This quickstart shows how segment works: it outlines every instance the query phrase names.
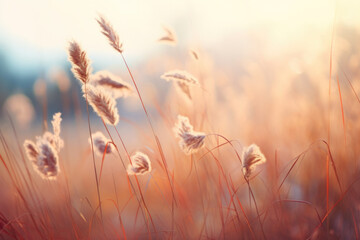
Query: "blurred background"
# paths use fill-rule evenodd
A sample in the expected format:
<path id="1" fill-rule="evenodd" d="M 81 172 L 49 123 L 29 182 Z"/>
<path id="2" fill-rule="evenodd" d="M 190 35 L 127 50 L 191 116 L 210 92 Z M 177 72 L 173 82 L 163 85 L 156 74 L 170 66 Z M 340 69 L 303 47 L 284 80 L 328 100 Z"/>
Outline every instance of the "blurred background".
<path id="1" fill-rule="evenodd" d="M 332 31 L 334 22 L 336 35 L 347 34 L 347 40 L 356 42 L 358 34 L 360 19 L 358 12 L 360 5 L 359 1 L 288 1 L 284 0 L 264 1 L 239 1 L 235 0 L 219 1 L 212 0 L 206 1 L 166 1 L 162 0 L 144 1 L 84 1 L 36 0 L 32 1 L 20 0 L 11 1 L 0 0 L 0 109 L 11 94 L 22 93 L 30 99 L 32 103 L 36 102 L 34 87 L 37 80 L 42 79 L 46 85 L 48 93 L 48 103 L 51 112 L 58 111 L 62 103 L 58 101 L 60 94 L 55 82 L 61 78 L 69 78 L 71 81 L 63 86 L 63 91 L 79 86 L 73 81 L 66 49 L 69 40 L 75 39 L 81 43 L 93 62 L 93 70 L 108 69 L 117 72 L 124 67 L 116 54 L 100 33 L 95 18 L 99 13 L 107 17 L 113 24 L 124 44 L 126 56 L 131 66 L 140 71 L 139 67 L 146 62 L 163 55 L 171 55 L 181 62 L 186 56 L 187 48 L 201 50 L 211 57 L 215 65 L 229 74 L 239 74 L 234 69 L 242 70 L 239 63 L 245 59 L 258 63 L 266 61 L 279 62 L 285 58 L 290 61 L 282 68 L 290 68 L 301 72 L 303 65 L 320 56 L 324 64 L 328 64 Z M 163 26 L 170 27 L 177 33 L 178 43 L 176 49 L 159 44 L 157 40 L 164 34 Z M 40 116 L 40 110 L 35 108 L 36 116 Z"/>
<path id="2" fill-rule="evenodd" d="M 218 231 L 221 217 L 215 214 L 208 218 L 202 207 L 200 194 L 212 209 L 226 210 L 230 195 L 220 196 L 224 185 L 217 178 L 220 171 L 210 155 L 200 159 L 205 149 L 190 157 L 181 152 L 172 130 L 178 114 L 188 116 L 195 130 L 207 133 L 206 146 L 212 149 L 222 143 L 213 133 L 221 134 L 234 141 L 234 149 L 227 145 L 215 150 L 225 171 L 239 189 L 236 193 L 255 220 L 256 215 L 241 174 L 242 167 L 233 150 L 240 152 L 246 144 L 257 143 L 268 160 L 251 181 L 261 210 L 272 209 L 277 196 L 276 190 L 296 157 L 299 161 L 282 186 L 281 197 L 307 201 L 318 209 L 321 216 L 325 216 L 329 207 L 343 197 L 342 192 L 359 177 L 360 135 L 359 108 L 360 80 L 360 1 L 306 0 L 297 1 L 279 0 L 223 0 L 183 1 L 160 0 L 142 1 L 126 0 L 81 1 L 59 0 L 0 0 L 0 134 L 2 141 L 8 142 L 15 159 L 21 160 L 16 142 L 23 143 L 25 139 L 34 139 L 46 130 L 46 123 L 55 112 L 63 112 L 62 135 L 66 146 L 61 154 L 62 172 L 53 186 L 36 175 L 36 181 L 51 206 L 56 205 L 59 213 L 50 223 L 60 222 L 58 232 L 65 235 L 69 232 L 60 229 L 70 223 L 62 208 L 65 197 L 46 196 L 46 190 L 58 185 L 66 189 L 65 179 L 71 183 L 69 190 L 82 232 L 86 236 L 88 221 L 94 212 L 92 208 L 85 209 L 85 198 L 95 206 L 97 200 L 91 162 L 91 150 L 89 145 L 85 102 L 81 95 L 80 84 L 73 76 L 67 56 L 68 42 L 73 39 L 79 42 L 92 61 L 93 72 L 108 70 L 131 84 L 131 80 L 120 55 L 109 46 L 95 19 L 100 14 L 106 17 L 117 31 L 124 46 L 124 55 L 133 73 L 158 135 L 170 170 L 175 175 L 176 193 L 183 201 L 176 216 L 190 236 L 197 236 L 202 228 Z M 171 195 L 157 148 L 137 95 L 117 100 L 120 115 L 119 132 L 123 135 L 130 154 L 139 149 L 148 154 L 153 164 L 152 176 L 143 176 L 141 183 L 152 210 L 157 214 L 156 221 L 163 230 L 170 230 Z M 276 214 L 270 214 L 265 226 L 267 232 L 279 239 L 305 239 L 314 229 L 318 221 L 312 211 L 295 206 L 283 209 L 283 219 L 279 222 Z M 349 198 L 344 198 L 327 226 L 339 233 L 339 239 L 351 239 L 358 228 L 360 192 L 354 187 Z M 110 155 L 104 166 L 102 196 L 115 199 L 112 187 L 113 182 L 119 183 L 121 206 L 126 206 L 126 175 L 116 156 Z M 199 79 L 200 87 L 191 87 L 191 100 L 175 85 L 160 78 L 163 73 L 175 69 L 186 70 Z M 0 205 L 9 216 L 18 217 L 14 191 L 2 167 L 2 175 Z M 329 149 L 338 171 L 336 177 L 331 167 L 329 185 L 327 185 L 325 163 L 329 163 Z M 106 132 L 99 117 L 90 109 L 92 130 Z M 176 44 L 167 44 L 158 40 L 167 34 L 163 27 L 171 29 L 176 35 Z M 193 159 L 199 160 L 199 179 L 204 182 L 198 189 L 192 168 Z M 104 211 L 108 218 L 117 223 L 113 207 L 105 204 Z M 132 220 L 137 206 L 134 202 L 124 215 Z M 6 113 L 10 113 L 19 134 L 15 136 Z M 327 201 L 326 186 L 330 186 L 329 204 Z M 192 216 L 194 224 L 189 224 L 188 216 Z M 239 232 L 246 232 L 245 223 Z M 343 189 L 337 189 L 341 182 Z M 100 165 L 101 156 L 96 163 Z M 109 130 L 115 136 L 114 129 Z"/>

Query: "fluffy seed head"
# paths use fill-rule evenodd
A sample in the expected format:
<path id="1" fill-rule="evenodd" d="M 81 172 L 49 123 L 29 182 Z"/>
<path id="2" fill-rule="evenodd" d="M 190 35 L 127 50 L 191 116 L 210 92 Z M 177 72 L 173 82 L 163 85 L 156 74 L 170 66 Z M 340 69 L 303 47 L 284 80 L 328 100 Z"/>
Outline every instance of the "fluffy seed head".
<path id="1" fill-rule="evenodd" d="M 199 54 L 194 50 L 190 50 L 189 52 L 190 54 L 194 59 L 195 60 L 199 60 Z"/>
<path id="2" fill-rule="evenodd" d="M 49 142 L 54 148 L 57 152 L 61 152 L 60 151 L 64 146 L 64 142 L 60 137 L 59 135 L 55 135 L 52 133 L 47 131 L 40 137 L 36 137 L 37 141 L 43 139 Z"/>
<path id="3" fill-rule="evenodd" d="M 117 124 L 119 120 L 119 116 L 118 111 L 116 107 L 116 102 L 114 98 L 109 93 L 104 90 L 99 88 L 95 88 L 94 86 L 90 85 L 85 86 L 85 84 L 82 88 L 82 89 L 84 93 L 84 97 L 85 99 L 87 94 L 87 99 L 89 103 L 97 114 L 108 124 L 117 125 Z"/>
<path id="4" fill-rule="evenodd" d="M 42 177 L 50 179 L 55 179 L 58 174 L 59 170 L 58 165 L 58 156 L 57 152 L 54 148 L 49 142 L 44 139 L 40 139 L 42 140 L 37 141 L 37 147 L 39 151 L 39 154 L 37 158 L 37 162 L 33 165 L 35 169 L 36 170 L 37 170 Z"/>
<path id="5" fill-rule="evenodd" d="M 102 156 L 105 150 L 106 147 L 106 154 L 112 153 L 112 148 L 111 144 L 108 144 L 107 149 L 106 146 L 106 144 L 109 142 L 111 142 L 111 140 L 106 138 L 103 134 L 104 133 L 97 131 L 99 132 L 97 132 L 93 134 L 92 135 L 94 147 L 96 154 L 99 154 L 97 155 Z M 89 137 L 89 142 L 91 145 L 91 141 Z"/>
<path id="6" fill-rule="evenodd" d="M 256 169 L 256 166 L 262 164 L 266 162 L 266 158 L 265 157 L 261 152 L 259 147 L 255 144 L 251 144 L 250 146 L 244 148 L 242 154 L 243 172 L 246 178 L 249 178 L 254 170 Z"/>
<path id="7" fill-rule="evenodd" d="M 171 45 L 175 45 L 177 41 L 175 32 L 171 29 L 166 27 L 163 27 L 164 31 L 165 31 L 165 35 L 158 40 L 159 42 L 163 42 Z"/>
<path id="8" fill-rule="evenodd" d="M 61 127 L 60 125 L 62 120 L 60 112 L 53 114 L 53 120 L 51 121 L 53 128 L 54 133 L 49 132 L 47 131 L 40 137 L 36 137 L 37 141 L 39 141 L 43 139 L 49 142 L 55 149 L 58 153 L 64 146 L 64 141 L 60 138 Z"/>
<path id="9" fill-rule="evenodd" d="M 91 76 L 91 84 L 95 86 L 99 86 L 109 91 L 115 98 L 126 97 L 132 94 L 133 94 L 133 90 L 131 86 L 127 83 L 125 82 L 119 77 L 107 71 L 100 71 Z"/>
<path id="10" fill-rule="evenodd" d="M 61 129 L 60 125 L 62 120 L 61 116 L 61 112 L 60 112 L 53 114 L 53 120 L 51 122 L 53 127 L 54 135 L 59 136 L 61 131 Z"/>
<path id="11" fill-rule="evenodd" d="M 54 131 L 54 134 L 50 132 L 46 132 L 41 136 L 36 136 L 36 143 L 29 140 L 25 140 L 24 145 L 25 150 L 27 157 L 32 163 L 35 170 L 44 178 L 55 179 L 60 171 L 58 164 L 58 154 L 61 149 L 64 145 L 64 143 L 60 136 L 61 129 L 60 125 L 61 121 L 61 113 L 55 113 L 53 117 L 52 123 Z"/>
<path id="12" fill-rule="evenodd" d="M 28 158 L 32 163 L 36 163 L 39 153 L 36 145 L 33 141 L 27 140 L 25 140 L 24 144 L 25 152 Z"/>
<path id="13" fill-rule="evenodd" d="M 191 100 L 192 99 L 190 91 L 190 89 L 189 85 L 183 82 L 177 82 L 178 89 L 184 94 Z"/>
<path id="14" fill-rule="evenodd" d="M 171 81 L 180 82 L 188 84 L 200 85 L 198 79 L 189 73 L 185 71 L 179 70 L 174 70 L 164 73 L 161 77 L 161 78 L 167 81 Z"/>
<path id="15" fill-rule="evenodd" d="M 85 51 L 83 51 L 78 43 L 74 41 L 70 41 L 68 49 L 69 61 L 70 61 L 72 65 L 72 69 L 71 69 L 75 77 L 84 84 L 88 82 L 92 69 L 91 70 L 90 60 L 89 60 Z"/>
<path id="16" fill-rule="evenodd" d="M 176 136 L 180 139 L 179 144 L 180 148 L 186 153 L 184 154 L 191 154 L 196 152 L 205 145 L 204 141 L 206 136 L 205 133 L 193 131 L 193 127 L 190 123 L 188 118 L 184 116 L 178 115 L 178 120 L 173 129 Z"/>
<path id="17" fill-rule="evenodd" d="M 151 170 L 151 163 L 147 155 L 141 152 L 136 152 L 135 154 L 131 156 L 131 160 L 132 164 L 129 164 L 128 167 L 127 171 L 129 175 L 143 175 L 150 172 Z"/>
<path id="18" fill-rule="evenodd" d="M 124 52 L 123 51 L 123 46 L 120 42 L 118 34 L 116 33 L 112 26 L 104 17 L 100 15 L 96 20 L 99 24 L 102 30 L 102 32 L 107 38 L 111 46 L 120 53 Z"/>

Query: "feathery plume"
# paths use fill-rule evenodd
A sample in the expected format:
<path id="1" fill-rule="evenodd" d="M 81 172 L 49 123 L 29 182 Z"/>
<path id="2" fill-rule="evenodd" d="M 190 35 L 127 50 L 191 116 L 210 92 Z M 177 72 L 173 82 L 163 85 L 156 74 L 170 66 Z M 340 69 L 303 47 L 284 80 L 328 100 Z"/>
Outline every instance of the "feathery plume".
<path id="1" fill-rule="evenodd" d="M 96 155 L 97 154 L 100 156 L 102 156 L 105 150 L 106 144 L 109 142 L 111 142 L 111 140 L 106 138 L 103 134 L 103 133 L 99 131 L 93 134 L 92 135 L 93 141 L 95 148 Z M 107 154 L 112 153 L 112 147 L 109 143 L 106 149 L 106 152 Z M 89 137 L 89 142 L 91 146 L 91 140 Z"/>
<path id="2" fill-rule="evenodd" d="M 151 170 L 151 163 L 147 155 L 141 152 L 136 152 L 135 154 L 131 156 L 131 160 L 132 164 L 129 164 L 128 167 L 127 171 L 129 175 L 143 175 L 150 172 Z"/>
<path id="3" fill-rule="evenodd" d="M 92 70 L 91 67 L 89 58 L 87 56 L 86 52 L 82 50 L 79 44 L 75 41 L 70 41 L 68 50 L 69 60 L 70 61 L 72 65 L 72 69 L 71 69 L 75 77 L 84 84 L 88 82 Z"/>
<path id="4" fill-rule="evenodd" d="M 53 127 L 54 135 L 59 136 L 61 131 L 61 129 L 60 125 L 62 120 L 61 116 L 61 112 L 60 112 L 53 114 L 53 120 L 51 122 Z"/>
<path id="5" fill-rule="evenodd" d="M 181 70 L 174 70 L 164 73 L 161 77 L 161 78 L 167 81 L 171 81 L 180 82 L 188 84 L 200 85 L 198 79 L 189 73 L 185 71 Z"/>
<path id="6" fill-rule="evenodd" d="M 172 29 L 164 27 L 163 28 L 165 32 L 165 33 L 166 34 L 157 41 L 162 42 L 167 43 L 171 45 L 175 45 L 177 41 L 175 32 Z"/>
<path id="7" fill-rule="evenodd" d="M 33 164 L 34 168 L 39 172 L 42 177 L 47 178 L 52 180 L 55 179 L 59 172 L 60 171 L 58 167 L 58 156 L 57 152 L 54 148 L 49 142 L 44 139 L 40 139 L 42 140 L 37 141 L 37 147 L 39 151 L 39 155 L 38 155 L 36 164 Z"/>
<path id="8" fill-rule="evenodd" d="M 57 113 L 53 115 L 52 126 L 53 124 L 54 134 L 50 132 L 46 132 L 41 136 L 36 136 L 36 143 L 29 140 L 25 140 L 24 145 L 25 150 L 27 157 L 32 163 L 34 168 L 42 177 L 50 179 L 55 179 L 60 170 L 58 166 L 58 154 L 63 147 L 64 143 L 60 136 L 61 126 L 60 128 L 61 118 L 61 113 Z"/>
<path id="9" fill-rule="evenodd" d="M 193 127 L 190 123 L 188 118 L 184 116 L 178 115 L 177 120 L 178 120 L 173 129 L 175 134 L 179 139 L 180 137 L 179 145 L 182 150 L 188 155 L 196 152 L 205 145 L 204 142 L 206 136 L 205 133 L 193 131 Z"/>
<path id="10" fill-rule="evenodd" d="M 196 60 L 199 60 L 199 54 L 194 50 L 190 50 L 189 52 L 192 57 Z"/>
<path id="11" fill-rule="evenodd" d="M 250 146 L 244 148 L 242 154 L 243 172 L 246 178 L 249 178 L 254 170 L 256 169 L 256 166 L 262 164 L 266 162 L 266 158 L 265 157 L 261 152 L 259 147 L 255 144 L 251 144 Z"/>
<path id="12" fill-rule="evenodd" d="M 104 88 L 105 89 L 110 90 L 112 91 L 109 91 L 115 98 L 126 97 L 132 94 L 133 94 L 133 90 L 131 86 L 127 83 L 125 82 L 119 77 L 107 71 L 99 71 L 91 76 L 91 81 L 92 85 L 96 86 L 100 86 Z"/>
<path id="13" fill-rule="evenodd" d="M 23 145 L 25 149 L 26 154 L 28 158 L 32 163 L 36 164 L 39 153 L 39 152 L 36 145 L 33 141 L 27 140 L 25 140 L 24 145 Z"/>
<path id="14" fill-rule="evenodd" d="M 46 131 L 41 137 L 36 137 L 37 141 L 43 139 L 47 141 L 54 147 L 57 152 L 61 152 L 60 151 L 64 146 L 64 142 L 60 137 L 59 135 L 55 135 L 50 132 Z"/>
<path id="15" fill-rule="evenodd" d="M 177 82 L 178 89 L 187 96 L 190 100 L 192 99 L 190 91 L 190 88 L 188 84 L 181 82 Z"/>
<path id="16" fill-rule="evenodd" d="M 112 26 L 103 16 L 99 15 L 98 19 L 96 19 L 102 30 L 102 33 L 107 37 L 109 42 L 112 47 L 120 53 L 124 52 L 123 51 L 123 46 L 120 42 L 118 34 L 115 32 Z"/>
<path id="17" fill-rule="evenodd" d="M 84 94 L 83 96 L 86 98 L 86 93 L 88 98 L 89 103 L 97 114 L 102 118 L 103 118 L 106 123 L 114 125 L 117 125 L 119 118 L 118 111 L 116 107 L 116 102 L 115 100 L 109 93 L 102 89 L 98 88 L 98 89 L 91 85 L 88 85 L 86 91 L 87 91 L 85 94 L 85 86 L 82 87 Z"/>
<path id="18" fill-rule="evenodd" d="M 53 114 L 53 120 L 51 121 L 53 128 L 54 133 L 49 132 L 47 131 L 40 137 L 36 137 L 37 141 L 41 141 L 43 139 L 49 142 L 55 149 L 58 153 L 64 146 L 64 142 L 61 138 L 60 135 L 61 129 L 60 125 L 62 120 L 60 112 Z"/>

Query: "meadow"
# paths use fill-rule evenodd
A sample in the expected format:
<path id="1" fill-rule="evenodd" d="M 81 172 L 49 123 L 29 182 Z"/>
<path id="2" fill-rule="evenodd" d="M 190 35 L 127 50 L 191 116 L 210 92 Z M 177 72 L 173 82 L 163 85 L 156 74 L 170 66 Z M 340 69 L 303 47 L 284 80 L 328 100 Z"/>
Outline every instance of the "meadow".
<path id="1" fill-rule="evenodd" d="M 58 102 L 60 109 L 54 113 L 49 105 L 45 82 L 35 82 L 34 89 L 42 115 L 40 123 L 30 126 L 29 119 L 33 113 L 30 100 L 20 94 L 6 104 L 0 131 L 0 185 L 1 189 L 0 210 L 0 239 L 6 239 L 359 239 L 360 205 L 359 179 L 360 85 L 359 79 L 360 53 L 357 43 L 360 38 L 349 30 L 328 36 L 326 45 L 320 52 L 294 52 L 277 59 L 263 51 L 261 62 L 247 57 L 235 64 L 219 68 L 212 57 L 203 49 L 189 47 L 176 50 L 178 42 L 175 30 L 166 27 L 158 42 L 166 51 L 145 61 L 134 69 L 127 61 L 128 53 L 119 34 L 106 17 L 97 16 L 98 33 L 114 52 L 113 63 L 118 71 L 93 71 L 89 51 L 74 39 L 70 41 L 65 50 L 68 55 L 72 76 L 67 76 L 65 71 L 60 71 L 54 76 L 60 95 Z"/>

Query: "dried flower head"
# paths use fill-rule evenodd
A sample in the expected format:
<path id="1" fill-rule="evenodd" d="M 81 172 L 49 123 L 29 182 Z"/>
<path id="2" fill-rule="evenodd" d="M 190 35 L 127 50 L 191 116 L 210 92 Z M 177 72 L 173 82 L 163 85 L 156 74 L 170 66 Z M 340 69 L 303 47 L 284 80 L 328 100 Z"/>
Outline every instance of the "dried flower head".
<path id="1" fill-rule="evenodd" d="M 73 41 L 72 40 L 69 44 L 68 53 L 69 57 L 69 61 L 70 61 L 72 65 L 72 69 L 71 69 L 75 77 L 84 84 L 88 82 L 92 70 L 90 65 L 91 63 L 87 56 L 86 52 L 82 50 L 80 46 L 77 42 Z"/>
<path id="2" fill-rule="evenodd" d="M 53 114 L 53 120 L 51 122 L 53 127 L 54 135 L 59 136 L 61 131 L 61 127 L 60 125 L 62 120 L 61 116 L 61 112 L 60 112 Z"/>
<path id="3" fill-rule="evenodd" d="M 200 85 L 198 79 L 189 73 L 185 71 L 181 70 L 174 70 L 164 73 L 161 77 L 161 78 L 167 81 L 171 81 L 180 82 L 188 84 Z"/>
<path id="4" fill-rule="evenodd" d="M 37 141 L 43 139 L 44 139 L 50 143 L 55 149 L 58 153 L 64 146 L 64 142 L 60 137 L 59 135 L 55 135 L 52 133 L 47 131 L 40 137 L 36 137 Z"/>
<path id="5" fill-rule="evenodd" d="M 63 148 L 64 144 L 63 140 L 59 137 L 61 129 L 60 127 L 61 119 L 61 113 L 54 114 L 52 123 L 54 130 L 54 134 L 50 132 L 46 132 L 41 136 L 36 136 L 36 143 L 29 140 L 25 140 L 24 145 L 25 151 L 28 158 L 31 162 L 34 168 L 42 177 L 50 179 L 55 179 L 60 170 L 58 166 L 58 154 L 62 147 Z"/>
<path id="6" fill-rule="evenodd" d="M 159 42 L 163 42 L 171 45 L 175 45 L 177 41 L 175 32 L 171 29 L 166 27 L 163 27 L 164 31 L 165 31 L 165 35 L 158 40 Z"/>
<path id="7" fill-rule="evenodd" d="M 115 98 L 126 97 L 132 94 L 133 94 L 133 90 L 131 86 L 127 83 L 125 82 L 119 77 L 107 71 L 100 71 L 91 76 L 91 84 L 95 86 L 98 86 L 102 87 L 110 92 Z"/>
<path id="8" fill-rule="evenodd" d="M 25 140 L 24 144 L 25 152 L 28 158 L 32 163 L 36 164 L 39 153 L 36 145 L 33 141 L 27 140 Z"/>
<path id="9" fill-rule="evenodd" d="M 23 128 L 28 126 L 34 118 L 35 114 L 34 108 L 29 98 L 22 94 L 15 94 L 6 99 L 6 100 L 4 104 L 3 109 L 13 118 L 19 126 Z"/>
<path id="10" fill-rule="evenodd" d="M 195 60 L 199 60 L 199 54 L 194 50 L 190 50 L 189 52 L 190 54 L 194 59 Z"/>
<path id="11" fill-rule="evenodd" d="M 111 46 L 120 53 L 124 52 L 123 51 L 123 46 L 120 42 L 118 34 L 116 33 L 112 26 L 104 17 L 100 15 L 96 20 L 99 24 L 102 30 L 102 32 L 108 39 Z"/>
<path id="12" fill-rule="evenodd" d="M 105 147 L 106 149 L 106 154 L 112 153 L 112 148 L 111 144 L 105 145 L 109 142 L 111 142 L 111 140 L 106 138 L 103 134 L 103 133 L 99 131 L 93 134 L 92 133 L 93 142 L 96 151 L 95 151 L 99 156 L 103 156 L 104 151 L 105 153 Z M 89 142 L 91 145 L 91 140 L 89 137 Z"/>
<path id="13" fill-rule="evenodd" d="M 189 85 L 183 82 L 177 82 L 177 86 L 180 91 L 191 100 L 192 99 Z"/>
<path id="14" fill-rule="evenodd" d="M 132 164 L 129 164 L 128 167 L 127 171 L 129 175 L 142 175 L 147 173 L 151 171 L 151 163 L 147 155 L 141 152 L 136 152 L 135 154 L 131 156 L 131 160 Z"/>
<path id="15" fill-rule="evenodd" d="M 54 148 L 49 142 L 44 139 L 40 139 L 42 140 L 37 141 L 37 148 L 39 152 L 35 166 L 33 163 L 35 169 L 45 178 L 51 179 L 55 179 L 59 172 L 60 171 L 58 167 L 58 156 L 57 152 Z"/>
<path id="16" fill-rule="evenodd" d="M 36 137 L 37 141 L 44 139 L 50 143 L 55 149 L 58 153 L 64 146 L 64 141 L 60 138 L 61 127 L 60 125 L 62 120 L 60 112 L 53 114 L 53 120 L 51 121 L 53 128 L 54 133 L 52 133 L 47 131 L 40 137 Z"/>
<path id="17" fill-rule="evenodd" d="M 179 145 L 182 150 L 187 154 L 191 154 L 196 152 L 205 145 L 204 142 L 206 136 L 205 133 L 193 131 L 193 127 L 190 123 L 188 118 L 184 116 L 178 115 L 178 120 L 173 129 L 175 134 L 179 139 L 180 137 Z"/>
<path id="18" fill-rule="evenodd" d="M 114 98 L 108 92 L 104 90 L 99 88 L 95 88 L 95 87 L 91 85 L 86 85 L 88 86 L 83 86 L 82 89 L 84 93 L 84 97 L 85 99 L 87 94 L 87 99 L 89 103 L 97 114 L 108 124 L 117 125 L 119 118 L 118 111 L 116 107 L 116 102 Z"/>
<path id="19" fill-rule="evenodd" d="M 266 162 L 266 158 L 265 157 L 261 152 L 259 147 L 255 144 L 251 144 L 250 146 L 244 148 L 242 154 L 242 156 L 243 172 L 246 178 L 249 178 L 254 170 L 255 170 L 256 166 L 262 164 Z"/>

